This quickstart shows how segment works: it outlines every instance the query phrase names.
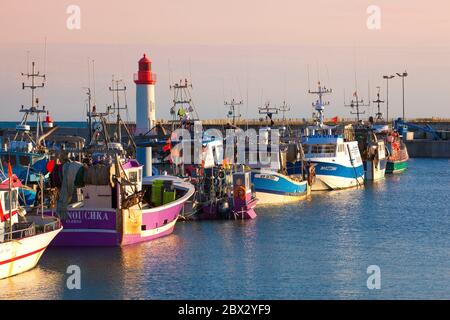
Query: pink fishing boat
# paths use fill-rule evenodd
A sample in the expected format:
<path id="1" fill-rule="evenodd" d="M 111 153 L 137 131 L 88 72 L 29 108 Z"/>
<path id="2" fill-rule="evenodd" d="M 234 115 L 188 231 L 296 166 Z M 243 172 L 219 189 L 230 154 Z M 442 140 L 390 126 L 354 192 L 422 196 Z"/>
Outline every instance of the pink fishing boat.
<path id="1" fill-rule="evenodd" d="M 142 177 L 143 166 L 133 159 L 121 159 L 117 156 L 115 164 L 108 167 L 103 165 L 93 166 L 88 169 L 81 167 L 77 170 L 84 170 L 85 184 L 80 188 L 70 203 L 61 205 L 61 192 L 59 195 L 57 208 L 45 211 L 47 215 L 60 215 L 64 230 L 56 238 L 52 245 L 59 246 L 122 246 L 151 240 L 171 234 L 174 229 L 179 214 L 185 203 L 195 192 L 194 186 L 178 178 L 169 176 Z M 91 172 L 97 172 L 100 176 L 91 176 Z M 63 172 L 69 172 L 70 168 L 63 168 Z M 61 190 L 68 181 L 64 181 Z M 77 172 L 78 177 L 83 173 Z"/>

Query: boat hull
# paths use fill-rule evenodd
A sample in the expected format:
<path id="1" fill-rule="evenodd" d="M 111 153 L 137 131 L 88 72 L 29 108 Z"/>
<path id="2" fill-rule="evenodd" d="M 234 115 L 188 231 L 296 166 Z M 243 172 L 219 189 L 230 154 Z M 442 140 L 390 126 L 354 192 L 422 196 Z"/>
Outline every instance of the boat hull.
<path id="1" fill-rule="evenodd" d="M 62 226 L 61 228 L 48 232 L 16 240 L 9 241 L 0 244 L 0 279 L 1 279 L 16 275 L 34 268 L 36 266 L 45 250 L 55 237 L 59 234 L 62 229 Z"/>
<path id="2" fill-rule="evenodd" d="M 156 239 L 168 235 L 172 233 L 183 205 L 182 202 L 167 208 L 154 208 L 146 210 L 134 209 L 120 211 L 122 216 L 119 220 L 115 210 L 107 209 L 76 209 L 67 211 L 68 218 L 61 219 L 64 229 L 55 239 L 51 245 L 54 246 L 123 246 Z"/>
<path id="3" fill-rule="evenodd" d="M 404 161 L 388 161 L 386 165 L 386 174 L 396 174 L 404 172 L 407 169 L 408 165 L 408 161 L 406 160 L 402 160 Z"/>
<path id="4" fill-rule="evenodd" d="M 174 181 L 175 188 L 183 193 L 181 197 L 173 201 L 166 204 L 151 208 L 141 208 L 139 204 L 126 209 L 100 208 L 73 208 L 67 209 L 67 218 L 60 219 L 65 229 L 56 238 L 51 245 L 60 246 L 123 246 L 153 240 L 171 234 L 173 231 L 179 215 L 184 205 L 193 195 L 195 191 L 194 186 L 174 177 L 168 176 L 153 176 L 144 178 L 144 184 L 150 184 L 155 180 L 170 180 Z M 53 214 L 50 210 L 47 215 Z"/>
<path id="5" fill-rule="evenodd" d="M 364 164 L 365 166 L 365 176 L 366 180 L 371 181 L 375 181 L 379 180 L 384 179 L 386 171 L 387 162 L 384 158 L 383 160 L 379 160 L 378 162 L 371 160 L 366 160 Z"/>
<path id="6" fill-rule="evenodd" d="M 364 169 L 362 164 L 358 166 L 352 167 L 348 167 L 332 163 L 316 162 L 311 162 L 316 165 L 315 168 L 316 175 L 311 188 L 312 191 L 317 191 L 336 190 L 349 188 L 356 187 L 360 186 L 364 184 Z"/>
<path id="7" fill-rule="evenodd" d="M 257 215 L 255 209 L 257 202 L 256 200 L 251 201 L 246 207 L 239 210 L 232 210 L 227 213 L 220 213 L 217 207 L 217 205 L 213 204 L 209 204 L 203 205 L 200 211 L 195 218 L 197 220 L 244 220 L 255 219 Z"/>
<path id="8" fill-rule="evenodd" d="M 296 181 L 282 174 L 274 172 L 262 172 L 256 171 L 252 173 L 252 180 L 257 199 L 259 205 L 276 204 L 298 201 L 305 198 L 309 192 L 309 190 L 307 181 Z"/>

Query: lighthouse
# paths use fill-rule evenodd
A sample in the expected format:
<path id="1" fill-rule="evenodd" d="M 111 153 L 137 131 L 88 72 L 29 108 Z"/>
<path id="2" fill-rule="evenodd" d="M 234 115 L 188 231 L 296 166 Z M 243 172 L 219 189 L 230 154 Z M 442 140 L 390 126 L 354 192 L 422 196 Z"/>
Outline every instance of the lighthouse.
<path id="1" fill-rule="evenodd" d="M 155 101 L 155 93 L 156 75 L 151 70 L 151 62 L 145 53 L 138 63 L 138 71 L 134 76 L 134 81 L 136 85 L 136 128 L 135 135 L 145 134 L 156 125 Z M 149 147 L 137 149 L 137 158 L 140 163 L 144 165 L 144 170 L 145 176 L 150 176 L 152 171 L 151 162 L 151 148 Z"/>
<path id="2" fill-rule="evenodd" d="M 145 53 L 138 63 L 138 71 L 134 76 L 134 81 L 136 85 L 136 135 L 144 134 L 154 127 L 156 121 L 155 104 L 155 95 L 154 91 L 156 82 L 156 75 L 151 70 L 151 62 Z"/>

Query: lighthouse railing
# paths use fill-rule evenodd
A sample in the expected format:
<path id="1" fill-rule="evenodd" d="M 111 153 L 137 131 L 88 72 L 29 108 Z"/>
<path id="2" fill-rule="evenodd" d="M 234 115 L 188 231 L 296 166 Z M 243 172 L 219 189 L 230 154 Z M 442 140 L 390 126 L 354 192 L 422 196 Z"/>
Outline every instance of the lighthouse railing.
<path id="1" fill-rule="evenodd" d="M 155 73 L 147 71 L 139 71 L 141 72 L 134 73 L 133 77 L 134 79 L 134 81 L 151 81 L 156 82 L 157 80 L 157 76 Z"/>

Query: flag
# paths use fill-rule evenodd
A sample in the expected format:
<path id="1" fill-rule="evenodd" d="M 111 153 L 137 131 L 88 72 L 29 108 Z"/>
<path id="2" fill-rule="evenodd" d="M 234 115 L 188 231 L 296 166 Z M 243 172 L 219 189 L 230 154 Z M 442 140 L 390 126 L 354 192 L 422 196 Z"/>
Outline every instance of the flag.
<path id="1" fill-rule="evenodd" d="M 169 138 L 166 142 L 166 145 L 164 145 L 162 151 L 163 149 L 163 153 L 164 152 L 170 151 L 172 147 L 171 145 L 171 141 Z"/>
<path id="2" fill-rule="evenodd" d="M 8 160 L 8 176 L 9 178 L 12 177 L 13 173 L 12 166 L 11 168 L 11 164 Z"/>
<path id="3" fill-rule="evenodd" d="M 337 123 L 338 119 L 338 117 L 336 116 L 332 118 L 332 122 Z"/>

